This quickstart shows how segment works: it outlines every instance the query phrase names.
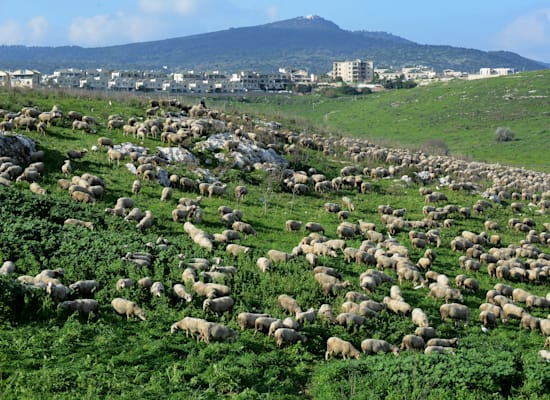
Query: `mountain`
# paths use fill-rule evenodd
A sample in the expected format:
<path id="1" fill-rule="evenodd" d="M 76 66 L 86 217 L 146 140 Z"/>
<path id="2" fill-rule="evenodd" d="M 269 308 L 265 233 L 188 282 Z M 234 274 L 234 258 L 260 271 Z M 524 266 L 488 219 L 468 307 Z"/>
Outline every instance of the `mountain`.
<path id="1" fill-rule="evenodd" d="M 514 53 L 501 51 L 493 52 L 439 45 L 422 45 L 385 32 L 353 31 L 344 30 L 334 23 L 318 16 L 306 16 L 255 26 L 229 29 L 215 32 L 163 40 L 94 48 L 85 48 L 77 46 L 49 47 L 0 46 L 0 69 L 34 68 L 44 73 L 65 67 L 88 68 L 150 69 L 159 69 L 166 65 L 173 70 L 181 69 L 235 71 L 244 70 L 275 71 L 280 67 L 302 68 L 315 73 L 324 73 L 331 70 L 333 61 L 359 58 L 373 60 L 376 66 L 428 65 L 437 70 L 452 69 L 476 73 L 481 67 L 510 67 L 519 71 L 545 69 L 548 65 L 524 58 Z"/>

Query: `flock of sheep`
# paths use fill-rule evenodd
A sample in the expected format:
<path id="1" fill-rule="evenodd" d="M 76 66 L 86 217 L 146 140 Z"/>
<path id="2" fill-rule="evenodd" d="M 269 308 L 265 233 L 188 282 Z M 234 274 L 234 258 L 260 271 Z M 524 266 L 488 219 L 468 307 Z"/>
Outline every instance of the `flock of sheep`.
<path id="1" fill-rule="evenodd" d="M 200 105 L 187 108 L 184 114 L 159 116 L 161 105 L 151 104 L 145 121 L 113 115 L 107 119 L 107 128 L 144 142 L 147 138 L 158 139 L 170 146 L 183 144 L 215 132 L 230 131 L 234 137 L 225 144 L 229 152 L 237 151 L 239 142 L 253 142 L 259 146 L 274 148 L 283 154 L 291 155 L 303 148 L 315 149 L 331 156 L 337 147 L 346 149 L 341 156 L 352 164 L 341 169 L 340 176 L 328 177 L 314 170 L 296 171 L 276 165 L 255 165 L 250 167 L 279 172 L 281 188 L 297 195 L 347 191 L 360 198 L 372 191 L 372 181 L 389 177 L 399 178 L 405 170 L 415 170 L 415 179 L 423 183 L 444 186 L 450 191 L 478 191 L 478 181 L 487 180 L 493 183 L 483 194 L 486 198 L 467 206 L 450 204 L 442 191 L 423 186 L 418 190 L 425 203 L 420 220 L 407 219 L 407 210 L 384 205 L 378 207 L 379 221 L 363 221 L 350 195 L 341 197 L 341 202 L 326 202 L 322 210 L 334 215 L 339 223 L 334 234 L 315 221 L 288 220 L 282 230 L 307 233 L 292 250 L 272 249 L 256 259 L 257 268 L 267 275 L 280 264 L 302 259 L 312 268 L 312 276 L 327 300 L 304 311 L 295 299 L 282 292 L 277 301 L 285 318 L 254 312 L 242 312 L 235 317 L 240 330 L 250 329 L 274 337 L 277 347 L 307 342 L 308 337 L 300 328 L 317 320 L 356 331 L 384 310 L 412 320 L 417 330 L 404 336 L 399 347 L 382 339 L 366 338 L 358 346 L 364 354 L 389 353 L 410 350 L 453 354 L 458 342 L 457 338 L 440 338 L 430 324 L 430 317 L 420 308 L 412 308 L 401 293 L 401 286 L 409 282 L 418 290 L 442 303 L 439 318 L 469 324 L 471 311 L 464 303 L 464 292 L 479 292 L 480 284 L 474 277 L 484 265 L 490 277 L 499 281 L 486 295 L 486 302 L 480 305 L 479 319 L 484 329 L 492 329 L 512 319 L 519 320 L 521 326 L 549 337 L 544 346 L 550 346 L 550 315 L 543 319 L 531 314 L 550 307 L 550 294 L 539 296 L 511 286 L 509 282 L 546 283 L 550 270 L 550 253 L 544 251 L 550 244 L 550 222 L 540 226 L 531 218 L 511 218 L 507 228 L 487 219 L 481 232 L 464 231 L 449 243 L 465 273 L 452 278 L 436 272 L 438 247 L 443 246 L 444 231 L 452 228 L 456 221 L 479 216 L 497 203 L 509 201 L 511 212 L 518 214 L 526 207 L 536 208 L 543 216 L 550 208 L 550 180 L 546 174 L 480 163 L 471 163 L 446 157 L 434 157 L 418 152 L 382 148 L 359 139 L 328 137 L 291 132 L 274 125 L 256 124 L 245 117 L 220 113 Z M 169 175 L 169 185 L 160 189 L 160 202 L 170 202 L 177 190 L 196 192 L 197 198 L 180 197 L 170 216 L 175 223 L 183 222 L 183 230 L 195 244 L 209 252 L 223 247 L 230 258 L 252 254 L 251 248 L 235 242 L 258 233 L 241 210 L 222 205 L 217 209 L 220 224 L 228 228 L 219 233 L 208 232 L 200 227 L 203 215 L 200 202 L 207 197 L 228 197 L 228 186 L 219 182 L 197 182 L 185 176 Z M 226 265 L 219 259 L 194 258 L 184 261 L 181 281 L 173 285 L 171 292 L 176 298 L 189 302 L 195 297 L 203 298 L 202 308 L 213 320 L 223 315 L 231 317 L 237 294 L 222 281 L 238 272 L 238 267 Z M 86 315 L 99 312 L 99 304 L 92 297 L 102 286 L 96 281 L 78 281 L 66 286 L 61 282 L 63 270 L 45 270 L 34 276 L 18 276 L 20 282 L 43 290 L 59 302 L 61 309 Z M 99 137 L 97 149 L 105 148 L 108 163 L 130 160 L 136 169 L 136 179 L 129 191 L 137 196 L 143 181 L 156 182 L 167 161 L 158 156 L 114 148 L 114 139 Z M 64 176 L 57 185 L 77 201 L 94 204 L 108 190 L 102 178 L 88 173 L 74 175 L 70 160 L 87 156 L 85 151 L 69 150 L 60 170 Z M 8 185 L 15 180 L 28 180 L 31 192 L 47 195 L 38 182 L 44 173 L 43 152 L 31 155 L 30 164 L 24 168 L 6 156 L 0 160 L 0 184 Z M 171 334 L 179 330 L 205 342 L 238 340 L 238 332 L 225 325 L 199 318 L 186 317 L 170 326 Z M 35 129 L 44 135 L 52 121 L 66 117 L 57 106 L 47 113 L 26 107 L 19 113 L 4 112 L 0 130 Z M 132 197 L 122 197 L 105 212 L 136 222 L 139 230 L 150 228 L 154 223 L 152 211 L 138 209 Z M 325 357 L 359 358 L 361 353 L 351 342 L 332 336 L 327 340 Z M 338 257 L 366 268 L 354 283 L 344 279 L 338 269 L 321 264 Z M 110 304 L 117 314 L 146 320 L 146 311 L 132 300 L 117 296 Z M 98 127 L 98 119 L 69 111 L 72 129 L 94 133 Z M 146 277 L 135 283 L 155 296 L 166 296 L 164 285 Z M 127 253 L 123 259 L 140 267 L 152 265 L 152 254 L 144 253 Z M 502 247 L 500 233 L 504 228 L 526 235 L 520 243 Z M 240 184 L 232 191 L 237 204 L 245 199 L 249 189 Z M 132 280 L 121 276 L 115 288 L 122 293 L 135 284 Z M 15 274 L 15 264 L 7 260 L 0 269 L 0 274 Z M 64 223 L 94 229 L 91 222 L 70 218 Z M 345 299 L 337 313 L 328 301 L 340 295 Z M 419 259 L 413 259 L 410 249 L 425 251 Z M 359 167 L 368 162 L 383 163 L 387 166 Z M 389 293 L 380 293 L 384 283 L 392 283 Z M 406 241 L 394 239 L 401 232 L 408 232 Z M 385 296 L 380 303 L 371 299 L 373 294 Z M 550 353 L 541 349 L 540 356 L 550 361 Z M 168 242 L 159 238 L 155 246 L 169 246 Z M 358 240 L 362 243 L 356 248 L 349 245 Z M 360 287 L 361 291 L 348 290 L 352 286 Z"/>

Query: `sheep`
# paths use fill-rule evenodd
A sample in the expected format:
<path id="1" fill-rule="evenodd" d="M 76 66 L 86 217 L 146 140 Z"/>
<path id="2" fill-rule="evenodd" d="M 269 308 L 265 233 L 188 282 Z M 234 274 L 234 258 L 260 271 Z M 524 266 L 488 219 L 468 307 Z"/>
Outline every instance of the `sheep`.
<path id="1" fill-rule="evenodd" d="M 436 337 L 436 330 L 432 327 L 417 327 L 414 332 L 414 334 L 421 337 L 426 341 L 427 341 L 432 338 Z"/>
<path id="2" fill-rule="evenodd" d="M 431 346 L 427 346 L 424 350 L 424 354 L 430 354 L 434 353 L 441 354 L 455 354 L 454 348 L 441 346 L 433 345 Z"/>
<path id="3" fill-rule="evenodd" d="M 213 185 L 209 185 L 207 190 L 208 194 L 209 197 L 216 196 L 221 196 L 225 194 L 227 189 L 227 185 L 223 185 L 211 184 Z"/>
<path id="4" fill-rule="evenodd" d="M 397 300 L 392 299 L 386 296 L 385 298 L 384 296 L 383 302 L 387 307 L 388 309 L 396 314 L 403 316 L 408 314 L 411 312 L 411 308 L 409 304 L 403 301 Z"/>
<path id="5" fill-rule="evenodd" d="M 250 247 L 245 246 L 237 244 L 228 244 L 226 247 L 226 251 L 236 257 L 240 255 L 241 254 L 246 254 L 250 251 Z"/>
<path id="6" fill-rule="evenodd" d="M 546 336 L 550 336 L 550 318 L 547 317 L 546 319 L 541 319 L 539 323 L 539 326 L 541 333 L 542 334 Z"/>
<path id="7" fill-rule="evenodd" d="M 164 285 L 160 282 L 156 281 L 158 282 L 151 283 L 153 284 L 150 287 L 150 292 L 153 297 L 160 297 L 164 294 L 165 290 Z"/>
<path id="8" fill-rule="evenodd" d="M 191 302 L 192 300 L 192 294 L 188 293 L 184 285 L 177 283 L 179 284 L 174 284 L 173 289 L 173 293 L 175 297 L 179 299 L 184 300 L 187 302 Z"/>
<path id="9" fill-rule="evenodd" d="M 285 294 L 280 294 L 277 299 L 279 306 L 288 312 L 292 314 L 296 314 L 297 312 L 301 312 L 301 309 L 296 300 L 290 296 Z"/>
<path id="10" fill-rule="evenodd" d="M 327 339 L 327 348 L 325 354 L 325 360 L 327 360 L 333 355 L 341 355 L 343 359 L 348 359 L 353 358 L 360 359 L 360 352 L 349 342 L 341 339 L 337 337 L 332 336 Z"/>
<path id="11" fill-rule="evenodd" d="M 76 201 L 86 203 L 95 203 L 95 201 L 94 197 L 90 194 L 85 192 L 79 191 L 73 191 L 71 194 L 71 198 Z"/>
<path id="12" fill-rule="evenodd" d="M 69 285 L 69 290 L 76 292 L 80 295 L 84 297 L 93 296 L 95 292 L 97 292 L 100 288 L 99 282 L 95 280 L 81 280 Z"/>
<path id="13" fill-rule="evenodd" d="M 531 330 L 537 330 L 537 332 L 540 328 L 540 324 L 541 318 L 535 317 L 527 313 L 524 313 L 520 321 L 520 324 L 523 328 Z"/>
<path id="14" fill-rule="evenodd" d="M 0 275 L 9 275 L 15 272 L 16 267 L 14 263 L 11 261 L 5 261 L 0 268 Z"/>
<path id="15" fill-rule="evenodd" d="M 234 190 L 235 197 L 238 203 L 242 198 L 244 201 L 245 196 L 248 194 L 248 190 L 246 186 L 242 185 L 238 185 L 240 186 L 236 186 Z"/>
<path id="16" fill-rule="evenodd" d="M 272 249 L 267 252 L 267 258 L 269 259 L 274 263 L 288 262 L 296 257 L 293 254 L 273 249 Z"/>
<path id="17" fill-rule="evenodd" d="M 208 310 L 218 315 L 224 314 L 222 313 L 227 312 L 232 310 L 234 304 L 234 300 L 229 296 L 221 296 L 223 297 L 212 298 L 208 298 L 203 301 L 203 310 Z"/>
<path id="18" fill-rule="evenodd" d="M 208 322 L 203 319 L 190 317 L 186 317 L 179 321 L 178 321 L 171 326 L 171 334 L 173 334 L 179 330 L 186 332 L 186 338 L 190 334 L 192 336 L 196 334 L 200 334 L 203 326 Z M 200 339 L 197 337 L 197 341 Z"/>
<path id="19" fill-rule="evenodd" d="M 302 226 L 302 222 L 301 221 L 293 220 L 287 220 L 285 223 L 285 230 L 288 232 L 301 230 Z"/>
<path id="20" fill-rule="evenodd" d="M 319 319 L 324 320 L 330 323 L 335 323 L 336 321 L 334 313 L 332 307 L 328 304 L 322 304 L 319 309 L 317 314 L 319 318 Z"/>
<path id="21" fill-rule="evenodd" d="M 161 192 L 160 202 L 166 202 L 172 198 L 173 192 L 171 188 L 169 187 L 164 187 Z"/>
<path id="22" fill-rule="evenodd" d="M 250 329 L 256 328 L 255 327 L 255 322 L 258 318 L 263 317 L 269 317 L 269 314 L 259 313 L 242 312 L 238 314 L 237 319 L 237 323 L 239 326 L 241 330 Z"/>
<path id="23" fill-rule="evenodd" d="M 277 347 L 280 348 L 286 345 L 297 343 L 299 341 L 304 344 L 307 342 L 307 337 L 299 333 L 293 329 L 282 327 L 275 330 L 274 335 L 276 342 Z"/>
<path id="24" fill-rule="evenodd" d="M 231 226 L 233 230 L 240 232 L 245 234 L 245 236 L 250 235 L 257 236 L 257 232 L 255 230 L 250 224 L 240 221 L 235 221 Z"/>
<path id="25" fill-rule="evenodd" d="M 325 228 L 320 224 L 315 222 L 307 222 L 305 226 L 305 230 L 309 232 L 321 232 L 324 236 L 325 232 Z"/>
<path id="26" fill-rule="evenodd" d="M 424 350 L 425 346 L 425 342 L 423 338 L 415 335 L 409 334 L 410 335 L 405 335 L 402 340 L 402 344 L 401 345 L 400 350 L 416 350 L 414 351 Z"/>
<path id="27" fill-rule="evenodd" d="M 231 288 L 227 285 L 212 283 L 204 283 L 199 281 L 194 283 L 192 287 L 193 292 L 200 296 L 204 296 L 208 298 L 213 298 L 230 296 L 231 292 Z"/>
<path id="28" fill-rule="evenodd" d="M 260 332 L 265 333 L 267 334 L 272 323 L 280 320 L 277 318 L 275 318 L 267 316 L 260 316 L 255 319 L 254 324 L 255 333 Z"/>
<path id="29" fill-rule="evenodd" d="M 133 280 L 128 278 L 122 278 L 118 280 L 116 284 L 116 289 L 118 290 L 132 288 L 134 284 Z"/>
<path id="30" fill-rule="evenodd" d="M 440 306 L 440 310 L 441 318 L 445 321 L 450 318 L 454 320 L 463 320 L 465 327 L 468 323 L 469 319 L 469 308 L 461 304 L 455 303 L 450 303 L 448 304 L 444 304 Z"/>
<path id="31" fill-rule="evenodd" d="M 142 231 L 145 229 L 150 228 L 152 225 L 153 219 L 153 215 L 151 211 L 147 210 L 146 209 L 144 216 L 138 223 L 136 226 L 136 228 Z"/>
<path id="32" fill-rule="evenodd" d="M 70 312 L 71 314 L 77 312 L 83 316 L 89 316 L 92 312 L 97 314 L 99 309 L 99 304 L 96 300 L 92 299 L 78 299 L 70 301 L 65 301 L 61 302 L 59 306 L 62 310 Z"/>
<path id="33" fill-rule="evenodd" d="M 481 311 L 479 315 L 479 319 L 483 326 L 488 328 L 489 327 L 495 327 L 497 324 L 497 317 L 492 311 L 484 310 L 482 311 Z"/>
<path id="34" fill-rule="evenodd" d="M 345 196 L 343 197 L 342 198 L 342 206 L 346 208 L 351 212 L 355 210 L 355 207 L 352 201 L 349 197 Z"/>
<path id="35" fill-rule="evenodd" d="M 361 347 L 362 351 L 368 355 L 372 355 L 380 353 L 388 353 L 392 352 L 395 355 L 399 355 L 399 348 L 391 344 L 384 340 L 376 339 L 366 339 L 361 342 Z"/>
<path id="36" fill-rule="evenodd" d="M 111 301 L 111 305 L 115 312 L 120 315 L 126 315 L 128 320 L 131 316 L 136 317 L 144 321 L 146 320 L 146 316 L 145 311 L 134 302 L 123 298 L 117 297 Z"/>
<path id="37" fill-rule="evenodd" d="M 549 351 L 542 349 L 543 350 L 539 350 L 538 354 L 540 359 L 547 362 L 550 362 L 550 351 Z"/>
<path id="38" fill-rule="evenodd" d="M 218 323 L 210 322 L 207 322 L 200 324 L 200 337 L 207 345 L 213 340 L 235 342 L 239 336 L 237 332 L 225 326 Z"/>
<path id="39" fill-rule="evenodd" d="M 303 322 L 313 323 L 315 319 L 316 315 L 315 309 L 312 307 L 305 311 L 296 311 L 295 318 L 298 323 L 303 325 L 305 323 Z"/>
<path id="40" fill-rule="evenodd" d="M 458 346 L 458 338 L 456 337 L 454 338 L 449 339 L 437 338 L 432 338 L 426 342 L 426 346 L 433 346 L 450 347 L 454 347 Z"/>
<path id="41" fill-rule="evenodd" d="M 512 303 L 507 303 L 502 306 L 504 317 L 506 321 L 511 318 L 521 320 L 521 319 L 526 312 L 524 309 Z"/>
<path id="42" fill-rule="evenodd" d="M 263 272 L 267 272 L 271 270 L 272 264 L 271 260 L 265 257 L 261 257 L 257 260 L 256 264 L 259 269 Z"/>
<path id="43" fill-rule="evenodd" d="M 59 300 L 64 300 L 69 294 L 69 288 L 66 286 L 62 284 L 56 283 L 52 281 L 51 281 L 47 283 L 46 288 L 46 293 L 54 299 Z"/>
<path id="44" fill-rule="evenodd" d="M 414 324 L 419 327 L 425 327 L 429 326 L 429 323 L 428 318 L 424 311 L 420 308 L 416 308 L 412 310 L 412 314 L 411 315 L 413 324 Z"/>
<path id="45" fill-rule="evenodd" d="M 91 230 L 93 230 L 95 225 L 91 222 L 73 218 L 68 218 L 64 221 L 64 225 L 82 226 Z"/>

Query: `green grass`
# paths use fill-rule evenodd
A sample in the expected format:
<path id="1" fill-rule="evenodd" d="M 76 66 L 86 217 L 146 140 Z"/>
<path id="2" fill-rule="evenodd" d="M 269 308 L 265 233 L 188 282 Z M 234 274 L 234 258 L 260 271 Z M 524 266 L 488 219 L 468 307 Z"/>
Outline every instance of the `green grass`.
<path id="1" fill-rule="evenodd" d="M 358 96 L 331 99 L 318 94 L 299 96 L 250 96 L 236 100 L 223 98 L 216 103 L 218 107 L 233 108 L 254 114 L 260 114 L 269 119 L 282 120 L 297 124 L 297 129 L 305 124 L 315 129 L 354 135 L 387 146 L 421 149 L 430 153 L 438 152 L 439 148 L 430 146 L 430 141 L 437 140 L 444 142 L 453 156 L 467 159 L 518 166 L 549 172 L 550 166 L 547 157 L 550 139 L 550 127 L 548 123 L 548 106 L 550 102 L 550 70 L 544 70 L 503 77 L 473 81 L 455 81 L 434 84 L 409 90 L 398 90 Z M 516 134 L 514 142 L 495 143 L 495 130 L 499 127 L 510 127 Z"/>
<path id="2" fill-rule="evenodd" d="M 479 280 L 482 291 L 465 294 L 465 303 L 471 308 L 471 323 L 465 327 L 441 320 L 439 313 L 440 302 L 426 296 L 429 289 L 416 290 L 406 281 L 401 290 L 412 307 L 422 307 L 441 337 L 459 336 L 461 343 L 454 357 L 428 356 L 406 352 L 396 358 L 392 355 L 365 357 L 358 361 L 324 360 L 327 338 L 334 335 L 351 341 L 357 348 L 366 337 L 382 338 L 399 345 L 403 336 L 415 330 L 411 320 L 383 311 L 356 332 L 318 321 L 303 328 L 309 342 L 278 350 L 273 339 L 250 331 L 241 332 L 236 343 L 198 343 L 181 333 L 170 335 L 170 325 L 186 316 L 206 318 L 237 329 L 236 316 L 240 311 L 262 311 L 281 318 L 287 316 L 277 304 L 277 295 L 284 293 L 294 296 L 303 309 L 330 303 L 337 314 L 344 300 L 343 296 L 325 298 L 304 258 L 276 265 L 270 273 L 260 273 L 254 262 L 272 248 L 291 252 L 305 232 L 284 232 L 285 219 L 322 222 L 330 238 L 336 238 L 337 217 L 322 210 L 325 202 L 339 203 L 344 195 L 351 197 L 356 207 L 351 218 L 375 222 L 379 231 L 386 232 L 375 209 L 380 203 L 407 209 L 407 220 L 422 219 L 423 198 L 418 194 L 418 185 L 389 180 L 372 181 L 374 190 L 364 195 L 350 190 L 334 193 L 293 196 L 266 179 L 264 174 L 231 170 L 224 176 L 230 190 L 244 182 L 251 193 L 238 205 L 231 195 L 203 200 L 204 221 L 198 226 L 211 233 L 224 231 L 216 210 L 222 204 L 240 208 L 259 235 L 240 240 L 252 251 L 236 258 L 227 254 L 220 245 L 210 254 L 193 244 L 180 225 L 169 218 L 178 198 L 198 195 L 176 189 L 172 201 L 160 203 L 161 186 L 148 182 L 134 199 L 139 208 L 151 210 L 155 218 L 152 229 L 140 234 L 132 223 L 104 214 L 105 207 L 112 207 L 119 196 L 130 196 L 133 177 L 124 166 L 109 166 L 104 149 L 73 162 L 73 174 L 94 173 L 106 181 L 106 195 L 94 205 L 76 204 L 57 185 L 66 149 L 94 146 L 99 135 L 112 137 L 117 144 L 129 139 L 105 129 L 106 115 L 144 116 L 145 98 L 115 98 L 111 101 L 102 95 L 76 96 L 45 92 L 0 92 L 0 108 L 16 109 L 33 103 L 45 110 L 58 103 L 65 112 L 72 109 L 98 117 L 100 124 L 97 135 L 72 133 L 67 122 L 50 128 L 46 137 L 28 133 L 46 153 L 46 172 L 40 183 L 49 191 L 44 197 L 31 194 L 24 182 L 0 190 L 0 261 L 11 260 L 17 264 L 17 275 L 34 275 L 44 268 L 63 268 L 66 272 L 63 282 L 69 284 L 79 279 L 98 279 L 102 288 L 94 295 L 100 304 L 99 314 L 89 320 L 63 314 L 54 301 L 41 292 L 27 292 L 10 277 L 0 277 L 0 397 L 5 399 L 76 398 L 275 399 L 406 398 L 449 399 L 544 398 L 550 390 L 550 370 L 536 357 L 545 340 L 539 333 L 524 331 L 515 320 L 482 335 L 478 321 L 478 305 L 484 301 L 485 293 L 498 281 L 488 276 L 485 265 L 478 273 L 465 273 Z M 187 258 L 220 256 L 224 264 L 237 266 L 238 273 L 228 280 L 236 303 L 233 312 L 218 318 L 203 311 L 200 297 L 188 304 L 175 301 L 169 296 L 158 299 L 137 288 L 117 293 L 114 283 L 123 276 L 137 280 L 146 275 L 163 282 L 167 289 L 181 280 L 180 254 Z M 499 222 L 504 245 L 519 243 L 525 236 L 505 227 L 512 214 L 508 201 L 487 211 L 486 215 L 463 219 L 456 215 L 456 226 L 442 230 L 443 244 L 432 269 L 452 277 L 465 272 L 458 267 L 459 254 L 451 251 L 448 243 L 463 230 L 482 231 L 485 218 Z M 312 166 L 332 179 L 343 162 L 307 149 L 296 160 L 301 170 Z M 146 309 L 148 321 L 126 320 L 113 314 L 109 301 L 122 295 L 139 303 Z M 368 266 L 345 263 L 341 255 L 335 258 L 323 257 L 321 263 L 338 269 L 352 284 L 352 290 L 360 290 L 358 277 Z M 151 267 L 140 269 L 120 260 L 127 251 L 150 251 L 156 257 Z M 444 190 L 452 204 L 471 206 L 479 198 L 474 194 Z M 94 222 L 95 230 L 62 226 L 68 216 Z M 547 284 L 507 282 L 542 296 L 548 292 Z M 548 217 L 526 207 L 522 217 L 534 217 L 539 230 Z M 146 247 L 146 242 L 154 242 L 161 235 L 171 242 L 167 250 Z M 379 302 L 389 293 L 390 284 L 383 284 L 370 296 Z M 410 248 L 407 232 L 400 232 L 395 238 Z M 147 138 L 145 145 L 153 151 L 160 141 Z M 411 248 L 411 260 L 416 261 L 424 252 Z M 546 318 L 547 310 L 532 310 L 533 315 Z M 184 173 L 182 166 L 167 166 L 171 172 Z M 388 93 L 380 96 L 411 96 L 413 91 L 399 94 Z M 359 247 L 361 239 L 348 240 L 350 246 Z M 302 104 L 281 104 L 281 111 Z M 367 97 L 356 102 L 376 101 L 376 97 Z M 535 153 L 532 163 L 543 165 Z"/>

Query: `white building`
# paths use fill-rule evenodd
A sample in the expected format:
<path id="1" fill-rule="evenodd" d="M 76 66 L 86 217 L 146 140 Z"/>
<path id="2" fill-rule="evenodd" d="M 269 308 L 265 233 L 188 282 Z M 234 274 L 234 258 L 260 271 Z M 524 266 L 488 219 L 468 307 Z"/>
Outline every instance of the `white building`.
<path id="1" fill-rule="evenodd" d="M 371 82 L 374 78 L 374 63 L 371 61 L 365 61 L 359 59 L 351 61 L 333 62 L 332 77 L 333 81 L 340 77 L 345 83 L 366 82 Z"/>

